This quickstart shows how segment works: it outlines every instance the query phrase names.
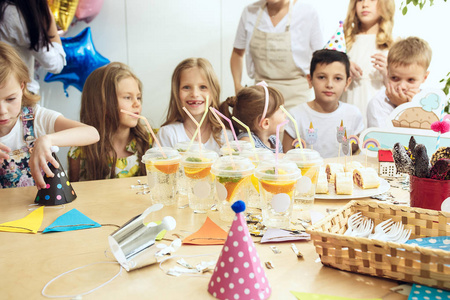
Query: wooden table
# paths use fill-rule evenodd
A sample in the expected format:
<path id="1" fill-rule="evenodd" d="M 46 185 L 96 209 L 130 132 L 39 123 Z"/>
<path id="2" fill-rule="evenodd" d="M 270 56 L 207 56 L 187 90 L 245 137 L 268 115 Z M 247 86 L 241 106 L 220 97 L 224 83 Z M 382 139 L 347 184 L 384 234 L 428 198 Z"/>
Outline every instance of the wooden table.
<path id="1" fill-rule="evenodd" d="M 0 299 L 34 299 L 43 298 L 41 291 L 45 284 L 58 275 L 75 268 L 97 262 L 115 261 L 111 254 L 105 257 L 105 250 L 109 249 L 108 236 L 116 229 L 114 225 L 97 228 L 67 232 L 29 234 L 0 232 Z M 289 291 L 309 292 L 357 298 L 407 299 L 407 297 L 391 292 L 390 288 L 396 286 L 398 282 L 343 271 L 323 266 L 319 261 L 312 242 L 295 242 L 296 246 L 304 255 L 304 259 L 297 259 L 290 247 L 290 242 L 275 244 L 282 252 L 275 255 L 268 245 L 255 243 L 262 262 L 271 261 L 275 269 L 264 269 L 273 290 L 271 299 L 296 299 Z M 61 209 L 46 207 L 44 211 L 44 220 L 40 230 L 48 226 L 59 216 L 74 208 L 101 224 L 115 224 L 120 226 L 133 217 L 141 213 L 151 205 L 150 195 L 139 195 L 129 187 L 140 179 L 145 183 L 146 177 L 73 183 L 73 187 L 78 195 L 76 200 Z M 207 291 L 210 274 L 203 277 L 191 277 L 187 276 L 173 277 L 166 274 L 156 264 L 130 272 L 123 270 L 121 275 L 111 283 L 92 293 L 82 299 L 214 299 Z M 47 293 L 53 295 L 76 295 L 96 287 L 115 275 L 119 269 L 119 264 L 97 264 L 62 277 L 49 286 Z M 177 222 L 176 230 L 167 233 L 166 238 L 173 239 L 173 232 L 185 237 L 198 230 L 208 216 L 215 222 L 227 231 L 229 225 L 221 221 L 217 212 L 212 211 L 207 214 L 193 214 L 190 208 L 180 209 L 177 204 L 150 215 L 153 220 L 159 220 L 168 215 L 173 216 Z M 20 219 L 30 213 L 28 205 L 34 201 L 37 190 L 33 187 L 0 190 L 0 223 Z M 175 255 L 189 255 L 214 254 L 192 259 L 208 261 L 217 259 L 223 246 L 201 246 L 183 245 Z M 336 208 L 346 204 L 348 200 L 317 200 L 313 210 L 324 212 L 328 208 Z M 174 261 L 162 266 L 167 269 Z M 261 238 L 255 238 L 256 243 Z"/>

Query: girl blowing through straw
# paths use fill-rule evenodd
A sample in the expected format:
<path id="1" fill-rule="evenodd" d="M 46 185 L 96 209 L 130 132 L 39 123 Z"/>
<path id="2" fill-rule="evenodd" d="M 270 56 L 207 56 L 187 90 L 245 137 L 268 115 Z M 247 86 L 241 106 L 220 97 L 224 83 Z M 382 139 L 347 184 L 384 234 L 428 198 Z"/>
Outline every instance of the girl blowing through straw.
<path id="1" fill-rule="evenodd" d="M 233 116 L 244 123 L 250 128 L 253 139 L 254 139 L 256 148 L 265 148 L 269 149 L 275 153 L 276 143 L 276 126 L 286 120 L 286 114 L 280 109 L 280 105 L 284 105 L 284 99 L 281 93 L 275 88 L 265 86 L 264 82 L 254 86 L 248 87 L 241 89 L 235 97 L 230 97 L 220 105 L 220 112 L 231 119 Z M 250 139 L 244 128 L 235 122 L 233 122 L 236 132 L 240 132 L 237 139 L 249 141 Z M 281 144 L 279 142 L 279 153 L 284 152 Z M 230 106 L 232 109 L 232 113 L 230 113 Z"/>
<path id="2" fill-rule="evenodd" d="M 31 94 L 26 87 L 30 80 L 28 69 L 22 60 L 12 47 L 0 41 L 0 188 L 4 188 L 28 186 L 36 184 L 38 189 L 46 187 L 41 171 L 45 172 L 46 176 L 53 178 L 54 174 L 49 169 L 48 162 L 58 169 L 59 165 L 52 155 L 51 146 L 82 146 L 98 142 L 99 135 L 96 129 L 76 121 L 67 119 L 57 112 L 41 107 L 37 103 L 40 99 L 38 95 Z"/>
<path id="3" fill-rule="evenodd" d="M 177 143 L 188 141 L 192 139 L 197 128 L 196 125 L 183 110 L 184 106 L 199 123 L 204 113 L 206 108 L 206 99 L 209 98 L 209 105 L 217 109 L 219 104 L 220 88 L 218 79 L 209 61 L 203 58 L 188 58 L 180 63 L 174 70 L 172 78 L 171 94 L 167 116 L 166 120 L 158 132 L 157 137 L 163 146 L 174 147 Z M 223 142 L 223 137 L 220 125 L 213 115 L 208 113 L 201 127 L 202 142 L 206 148 L 218 152 Z"/>
<path id="4" fill-rule="evenodd" d="M 140 123 L 138 118 L 120 112 L 121 109 L 140 115 L 142 108 L 142 83 L 125 64 L 113 62 L 92 72 L 87 79 L 83 89 L 80 116 L 81 121 L 97 128 L 100 134 L 100 140 L 97 144 L 83 147 L 72 147 L 68 153 L 69 159 L 69 176 L 71 181 L 127 177 L 145 175 L 145 167 L 141 161 L 143 155 L 150 146 L 150 135 L 146 128 Z"/>

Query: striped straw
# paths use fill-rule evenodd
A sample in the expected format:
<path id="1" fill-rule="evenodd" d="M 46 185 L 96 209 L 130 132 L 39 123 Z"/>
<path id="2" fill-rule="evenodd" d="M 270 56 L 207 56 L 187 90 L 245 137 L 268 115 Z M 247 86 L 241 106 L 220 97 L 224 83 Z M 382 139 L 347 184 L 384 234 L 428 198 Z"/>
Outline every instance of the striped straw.
<path id="1" fill-rule="evenodd" d="M 161 145 L 154 132 L 147 119 L 143 116 L 130 112 L 126 110 L 121 109 L 120 112 L 124 113 L 137 118 L 143 119 L 145 123 L 147 126 L 147 128 L 151 134 L 154 140 L 157 144 L 159 148 L 159 149 L 165 159 L 167 156 L 162 149 Z"/>

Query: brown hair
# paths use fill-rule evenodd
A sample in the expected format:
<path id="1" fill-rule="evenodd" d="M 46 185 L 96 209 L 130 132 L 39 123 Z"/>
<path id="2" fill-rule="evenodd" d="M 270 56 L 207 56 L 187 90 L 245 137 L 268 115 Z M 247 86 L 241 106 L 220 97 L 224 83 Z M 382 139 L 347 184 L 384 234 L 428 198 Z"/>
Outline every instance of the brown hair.
<path id="1" fill-rule="evenodd" d="M 179 63 L 173 72 L 171 86 L 171 95 L 166 120 L 162 125 L 163 126 L 177 122 L 183 122 L 188 117 L 183 110 L 179 95 L 181 75 L 183 71 L 196 67 L 203 73 L 208 83 L 208 88 L 210 92 L 210 106 L 217 109 L 219 105 L 220 89 L 219 81 L 210 62 L 206 59 L 202 58 L 188 58 Z M 219 122 L 215 119 L 213 115 L 208 113 L 205 121 L 210 124 L 214 140 L 221 146 L 221 127 Z"/>
<path id="2" fill-rule="evenodd" d="M 429 45 L 426 41 L 417 37 L 409 37 L 395 42 L 389 51 L 387 60 L 388 66 L 393 65 L 403 65 L 401 66 L 416 64 L 423 67 L 426 71 L 430 65 L 432 54 L 432 50 Z"/>
<path id="3" fill-rule="evenodd" d="M 220 112 L 229 118 L 235 117 L 248 126 L 252 132 L 255 132 L 261 120 L 265 104 L 265 92 L 264 87 L 255 85 L 256 86 L 246 87 L 240 90 L 236 96 L 227 98 L 220 106 Z M 270 86 L 267 87 L 269 94 L 269 103 L 267 111 L 266 118 L 269 118 L 279 109 L 280 105 L 284 105 L 284 98 L 278 90 Z M 233 121 L 233 126 L 237 132 L 245 131 L 245 128 Z M 232 114 L 230 111 L 230 106 L 232 109 Z"/>
<path id="4" fill-rule="evenodd" d="M 377 48 L 381 50 L 389 49 L 393 42 L 392 33 L 394 22 L 395 4 L 394 0 L 377 0 L 377 9 L 380 16 L 379 23 L 379 27 L 376 38 Z M 347 15 L 343 26 L 344 30 L 345 37 L 347 50 L 349 51 L 352 47 L 356 39 L 356 35 L 360 33 L 361 27 L 361 23 L 358 18 L 356 12 L 356 4 L 359 0 L 350 0 L 348 7 Z"/>
<path id="5" fill-rule="evenodd" d="M 7 81 L 10 75 L 14 76 L 20 84 L 24 84 L 22 100 L 22 107 L 27 106 L 32 106 L 36 104 L 40 99 L 39 95 L 36 95 L 29 92 L 26 86 L 30 81 L 30 77 L 28 68 L 13 47 L 6 43 L 0 41 L 0 86 L 4 86 L 6 79 Z"/>
<path id="6" fill-rule="evenodd" d="M 115 171 L 117 156 L 112 143 L 114 133 L 116 132 L 120 123 L 119 118 L 119 110 L 117 92 L 118 83 L 123 79 L 131 77 L 137 81 L 140 90 L 142 93 L 142 83 L 132 72 L 127 65 L 119 62 L 113 62 L 95 70 L 88 76 L 83 89 L 80 116 L 80 121 L 97 129 L 100 136 L 99 142 L 94 144 L 82 147 L 82 152 L 85 156 L 86 162 L 86 179 L 90 180 L 105 179 L 109 174 L 112 179 L 116 176 Z M 150 140 L 148 132 L 142 124 L 138 123 L 137 127 L 131 128 L 130 135 L 130 140 L 134 138 L 136 139 L 137 152 L 140 165 L 140 175 L 145 175 L 145 166 L 141 161 L 142 156 L 150 146 Z M 112 166 L 110 167 L 108 158 L 112 158 Z"/>

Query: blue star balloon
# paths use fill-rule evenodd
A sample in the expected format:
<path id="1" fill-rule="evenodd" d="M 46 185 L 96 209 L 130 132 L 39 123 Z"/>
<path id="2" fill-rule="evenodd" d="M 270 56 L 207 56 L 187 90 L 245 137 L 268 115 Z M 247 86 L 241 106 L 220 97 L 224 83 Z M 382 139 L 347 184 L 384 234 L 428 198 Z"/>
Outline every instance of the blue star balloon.
<path id="1" fill-rule="evenodd" d="M 65 38 L 61 38 L 62 44 L 66 54 L 66 60 L 67 64 L 59 74 L 47 73 L 44 82 L 62 81 L 65 93 L 68 97 L 67 89 L 70 84 L 80 91 L 82 91 L 85 82 L 90 73 L 96 69 L 109 63 L 110 61 L 99 53 L 96 50 L 93 43 L 90 27 L 86 27 L 81 33 L 74 37 Z"/>

